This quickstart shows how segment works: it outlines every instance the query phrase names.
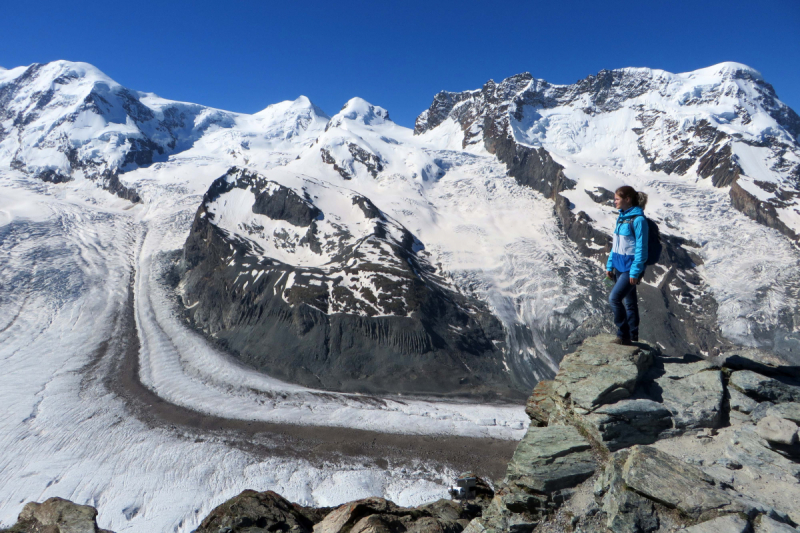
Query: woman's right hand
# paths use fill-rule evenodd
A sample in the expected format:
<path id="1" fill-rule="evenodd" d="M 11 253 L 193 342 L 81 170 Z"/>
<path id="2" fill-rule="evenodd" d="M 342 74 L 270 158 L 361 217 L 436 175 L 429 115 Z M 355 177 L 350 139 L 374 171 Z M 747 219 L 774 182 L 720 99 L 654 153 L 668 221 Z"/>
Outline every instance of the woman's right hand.
<path id="1" fill-rule="evenodd" d="M 612 280 L 613 282 L 614 278 L 613 272 L 609 271 L 607 271 L 606 274 L 608 279 Z"/>

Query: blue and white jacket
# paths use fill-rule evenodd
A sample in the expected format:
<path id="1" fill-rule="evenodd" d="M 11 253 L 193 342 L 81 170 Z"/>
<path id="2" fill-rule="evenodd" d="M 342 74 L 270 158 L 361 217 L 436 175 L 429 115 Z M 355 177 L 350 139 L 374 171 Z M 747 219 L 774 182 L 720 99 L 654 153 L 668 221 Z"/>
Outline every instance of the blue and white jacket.
<path id="1" fill-rule="evenodd" d="M 621 273 L 628 272 L 630 278 L 638 278 L 643 274 L 648 254 L 648 224 L 640 207 L 632 207 L 624 211 L 620 211 L 614 232 L 612 249 L 607 262 L 607 271 L 614 269 Z"/>

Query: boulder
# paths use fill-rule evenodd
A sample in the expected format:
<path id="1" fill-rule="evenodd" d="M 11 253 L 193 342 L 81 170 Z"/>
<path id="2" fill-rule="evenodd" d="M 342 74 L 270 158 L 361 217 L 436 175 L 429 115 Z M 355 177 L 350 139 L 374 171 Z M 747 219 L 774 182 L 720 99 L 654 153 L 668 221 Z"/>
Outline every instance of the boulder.
<path id="1" fill-rule="evenodd" d="M 656 441 L 662 432 L 673 427 L 670 411 L 661 404 L 652 400 L 639 399 L 621 401 L 610 405 L 602 406 L 592 413 L 584 417 L 598 432 L 603 443 L 612 451 L 638 444 L 650 444 Z"/>
<path id="2" fill-rule="evenodd" d="M 773 416 L 791 421 L 797 424 L 800 424 L 800 402 L 790 402 L 788 403 L 784 403 L 772 406 L 768 408 L 766 414 L 769 416 Z"/>
<path id="3" fill-rule="evenodd" d="M 761 515 L 754 520 L 755 533 L 798 533 L 799 530 L 784 523 L 779 522 L 765 515 Z"/>
<path id="4" fill-rule="evenodd" d="M 404 508 L 382 498 L 373 497 L 356 501 L 343 505 L 332 511 L 313 528 L 314 533 L 391 533 L 399 531 L 426 533 L 448 533 L 462 531 L 481 508 L 475 506 L 462 507 L 459 503 L 442 500 L 416 508 Z"/>
<path id="5" fill-rule="evenodd" d="M 572 487 L 591 477 L 597 467 L 597 463 L 591 453 L 589 441 L 573 426 L 556 426 L 538 427 L 530 426 L 527 433 L 518 446 L 508 466 L 507 475 L 507 482 L 530 491 L 541 493 L 549 493 L 562 489 Z"/>
<path id="6" fill-rule="evenodd" d="M 314 533 L 340 533 L 344 531 L 354 531 L 356 525 L 360 523 L 362 528 L 369 526 L 377 528 L 379 521 L 376 519 L 371 522 L 361 523 L 364 518 L 373 515 L 386 515 L 396 520 L 406 517 L 410 518 L 409 522 L 430 514 L 411 508 L 404 508 L 382 498 L 372 497 L 347 503 L 330 512 L 321 522 L 315 525 L 313 529 Z"/>
<path id="7" fill-rule="evenodd" d="M 569 398 L 574 405 L 586 410 L 591 411 L 601 405 L 612 403 L 628 398 L 632 395 L 638 382 L 653 362 L 653 357 L 651 351 L 640 346 L 626 346 L 610 343 L 615 338 L 611 335 L 600 335 L 588 339 L 572 354 L 566 355 L 561 363 L 559 371 L 555 378 L 554 393 L 563 398 Z"/>
<path id="8" fill-rule="evenodd" d="M 71 501 L 56 497 L 52 497 L 42 503 L 29 502 L 23 508 L 18 518 L 18 522 L 9 531 L 16 533 L 113 533 L 107 530 L 99 529 L 96 522 L 97 511 L 94 507 L 76 504 Z"/>
<path id="9" fill-rule="evenodd" d="M 800 402 L 800 385 L 795 381 L 788 378 L 777 379 L 765 376 L 749 370 L 741 370 L 732 373 L 728 384 L 735 389 L 751 397 L 760 401 L 770 401 L 775 403 Z"/>
<path id="10" fill-rule="evenodd" d="M 750 530 L 748 521 L 737 515 L 730 514 L 722 516 L 690 527 L 685 530 L 685 533 L 748 533 Z"/>
<path id="11" fill-rule="evenodd" d="M 731 409 L 742 413 L 749 414 L 758 406 L 758 402 L 750 398 L 744 394 L 731 387 L 728 388 L 729 398 L 729 404 Z"/>
<path id="12" fill-rule="evenodd" d="M 660 502 L 670 508 L 676 508 L 686 515 L 697 519 L 708 513 L 722 511 L 730 507 L 735 499 L 716 486 L 715 479 L 695 467 L 681 461 L 670 455 L 648 446 L 633 446 L 622 470 L 622 479 L 628 487 L 652 500 Z"/>
<path id="13" fill-rule="evenodd" d="M 715 428 L 720 426 L 722 415 L 722 405 L 724 398 L 724 389 L 722 374 L 719 370 L 712 370 L 703 369 L 710 363 L 703 362 L 693 364 L 681 365 L 665 365 L 665 367 L 682 367 L 686 371 L 690 366 L 693 370 L 698 369 L 704 370 L 697 373 L 690 373 L 681 378 L 666 374 L 655 381 L 660 388 L 664 406 L 672 413 L 675 428 L 680 429 L 703 428 Z"/>
<path id="14" fill-rule="evenodd" d="M 320 521 L 330 509 L 315 509 L 305 507 L 292 503 L 273 491 L 259 492 L 252 490 L 246 490 L 216 507 L 201 523 L 194 533 L 217 533 L 222 530 L 228 533 L 249 533 L 254 528 L 273 531 L 277 530 L 309 533 L 313 530 L 314 524 Z"/>
<path id="15" fill-rule="evenodd" d="M 798 427 L 795 423 L 785 419 L 769 415 L 759 421 L 756 428 L 756 433 L 769 442 L 791 446 L 798 442 Z"/>

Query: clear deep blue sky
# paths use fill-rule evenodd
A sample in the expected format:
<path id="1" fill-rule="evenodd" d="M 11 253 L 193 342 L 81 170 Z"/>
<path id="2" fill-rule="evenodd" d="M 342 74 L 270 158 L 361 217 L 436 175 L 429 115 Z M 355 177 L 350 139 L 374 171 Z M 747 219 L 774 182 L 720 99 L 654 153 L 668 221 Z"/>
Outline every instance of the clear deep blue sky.
<path id="1" fill-rule="evenodd" d="M 784 102 L 800 113 L 800 0 L 650 1 L 595 0 L 441 2 L 408 0 L 403 2 L 202 0 L 173 2 L 141 0 L 134 2 L 42 0 L 38 2 L 3 2 L 0 65 L 6 68 L 59 59 L 90 62 L 123 85 L 171 99 L 194 102 L 233 111 L 253 113 L 270 104 L 305 94 L 331 115 L 355 95 L 388 109 L 393 120 L 408 127 L 439 90 L 457 91 L 478 88 L 489 79 L 497 80 L 525 71 L 553 83 L 568 84 L 601 70 L 640 65 L 679 73 L 726 61 L 738 61 L 760 70 Z"/>

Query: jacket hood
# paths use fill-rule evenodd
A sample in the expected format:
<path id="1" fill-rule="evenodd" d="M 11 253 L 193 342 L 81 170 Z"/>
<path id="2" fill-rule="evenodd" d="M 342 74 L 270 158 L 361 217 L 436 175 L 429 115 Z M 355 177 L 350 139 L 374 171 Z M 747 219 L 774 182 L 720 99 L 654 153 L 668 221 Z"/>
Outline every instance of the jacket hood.
<path id="1" fill-rule="evenodd" d="M 634 217 L 639 216 L 645 216 L 643 211 L 639 206 L 634 206 L 625 211 L 619 211 L 619 219 L 625 219 Z"/>

